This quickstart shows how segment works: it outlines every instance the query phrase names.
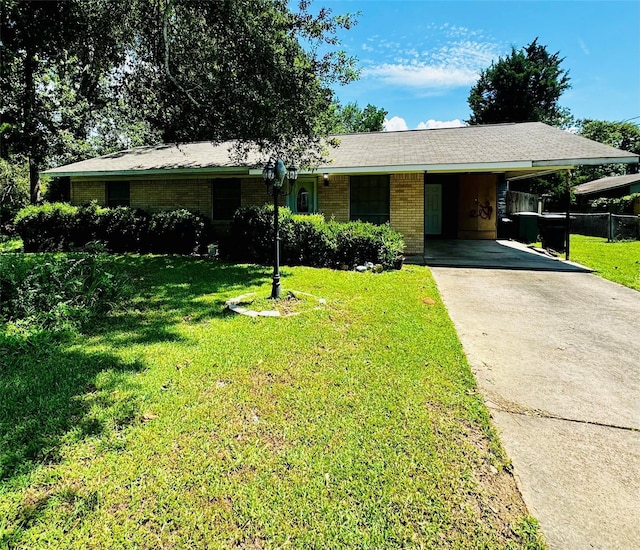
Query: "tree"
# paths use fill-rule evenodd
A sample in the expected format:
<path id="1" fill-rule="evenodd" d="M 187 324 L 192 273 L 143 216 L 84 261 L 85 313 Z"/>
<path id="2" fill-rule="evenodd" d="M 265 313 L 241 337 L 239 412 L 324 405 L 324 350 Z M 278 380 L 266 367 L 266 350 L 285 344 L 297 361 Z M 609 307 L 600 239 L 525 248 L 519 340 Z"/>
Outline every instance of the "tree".
<path id="1" fill-rule="evenodd" d="M 640 127 L 630 122 L 614 122 L 589 119 L 582 119 L 577 122 L 578 135 L 620 149 L 640 155 Z M 623 175 L 633 170 L 637 170 L 637 165 L 621 164 L 617 165 L 585 166 L 578 169 L 575 174 L 574 181 L 576 185 L 582 183 L 610 176 Z"/>
<path id="2" fill-rule="evenodd" d="M 559 106 L 558 101 L 563 92 L 570 88 L 568 72 L 560 67 L 565 58 L 559 58 L 559 52 L 550 55 L 545 46 L 539 45 L 537 38 L 523 49 L 517 50 L 513 47 L 510 55 L 495 62 L 487 69 L 482 71 L 476 85 L 471 89 L 468 101 L 472 114 L 468 124 L 484 124 L 514 122 L 540 121 L 553 125 L 561 125 L 568 115 L 568 111 Z"/>
<path id="3" fill-rule="evenodd" d="M 136 113 L 153 128 L 158 129 L 164 142 L 207 140 L 217 142 L 233 139 L 246 144 L 253 143 L 267 151 L 288 151 L 290 155 L 297 156 L 318 142 L 324 132 L 322 121 L 333 100 L 332 83 L 346 83 L 355 78 L 354 60 L 336 49 L 338 29 L 348 29 L 355 22 L 351 16 L 332 16 L 331 11 L 323 8 L 315 15 L 310 14 L 308 1 L 301 2 L 297 12 L 290 11 L 286 0 L 211 0 L 200 2 L 189 0 L 161 0 L 153 4 L 154 10 L 149 11 L 149 0 L 137 0 L 133 6 L 137 39 L 129 53 L 130 67 L 120 75 L 125 102 L 129 111 Z M 240 146 L 238 153 L 246 151 Z"/>
<path id="4" fill-rule="evenodd" d="M 2 36 L 0 158 L 27 157 L 30 167 L 31 201 L 39 201 L 39 171 L 50 163 L 77 160 L 126 144 L 210 140 L 216 142 L 232 139 L 239 140 L 238 155 L 245 153 L 252 141 L 265 151 L 289 151 L 292 156 L 310 148 L 319 155 L 325 114 L 333 100 L 332 83 L 346 83 L 355 78 L 354 60 L 338 49 L 337 31 L 355 24 L 351 15 L 334 16 L 324 7 L 312 16 L 307 0 L 301 1 L 297 12 L 291 11 L 286 0 L 71 0 L 62 2 L 2 0 L 1 29 Z"/>
<path id="5" fill-rule="evenodd" d="M 333 104 L 328 112 L 327 133 L 332 134 L 339 134 L 383 131 L 385 118 L 388 112 L 382 108 L 378 108 L 369 103 L 364 109 L 360 109 L 355 101 L 344 106 L 336 102 Z"/>
<path id="6" fill-rule="evenodd" d="M 0 93 L 2 97 L 0 129 L 0 159 L 26 158 L 29 166 L 30 196 L 32 203 L 40 199 L 39 176 L 40 170 L 55 153 L 60 154 L 72 139 L 80 140 L 86 137 L 87 123 L 92 108 L 98 105 L 104 79 L 115 63 L 124 62 L 124 52 L 118 49 L 121 21 L 128 11 L 127 5 L 119 0 L 69 0 L 64 2 L 3 0 L 0 15 L 0 31 L 2 38 L 0 68 Z"/>

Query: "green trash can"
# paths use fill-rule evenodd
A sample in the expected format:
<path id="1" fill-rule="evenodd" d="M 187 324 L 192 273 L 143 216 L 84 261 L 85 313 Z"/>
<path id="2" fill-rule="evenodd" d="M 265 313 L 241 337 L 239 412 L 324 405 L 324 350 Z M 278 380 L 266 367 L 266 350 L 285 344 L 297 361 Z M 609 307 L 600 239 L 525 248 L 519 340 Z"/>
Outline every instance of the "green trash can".
<path id="1" fill-rule="evenodd" d="M 563 214 L 544 214 L 540 216 L 538 221 L 539 225 L 542 247 L 546 249 L 550 249 L 562 253 L 566 251 L 566 216 Z"/>
<path id="2" fill-rule="evenodd" d="M 511 215 L 515 222 L 516 226 L 514 229 L 515 239 L 524 243 L 529 243 L 537 241 L 539 232 L 538 223 L 538 219 L 539 215 L 535 212 L 519 212 Z"/>

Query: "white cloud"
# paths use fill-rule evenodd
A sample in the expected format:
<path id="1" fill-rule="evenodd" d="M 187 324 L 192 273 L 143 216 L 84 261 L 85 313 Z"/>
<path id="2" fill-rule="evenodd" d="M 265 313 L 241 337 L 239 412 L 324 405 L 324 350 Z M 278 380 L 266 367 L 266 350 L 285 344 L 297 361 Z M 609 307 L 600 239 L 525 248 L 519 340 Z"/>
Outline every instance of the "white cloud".
<path id="1" fill-rule="evenodd" d="M 379 79 L 388 84 L 427 88 L 444 88 L 473 85 L 479 76 L 474 69 L 439 66 L 432 66 L 424 64 L 392 64 L 386 63 L 381 65 L 370 67 L 363 70 L 363 77 Z"/>
<path id="2" fill-rule="evenodd" d="M 405 120 L 400 117 L 395 116 L 390 119 L 384 119 L 384 131 L 402 131 L 409 130 Z"/>
<path id="3" fill-rule="evenodd" d="M 428 121 L 419 123 L 416 129 L 426 129 L 449 128 L 461 127 L 465 125 L 461 120 L 457 119 L 452 120 L 448 121 L 438 121 L 433 119 L 429 119 Z"/>
<path id="4" fill-rule="evenodd" d="M 361 47 L 363 51 L 374 51 L 374 49 L 373 47 L 368 45 L 369 44 L 363 43 Z"/>
<path id="5" fill-rule="evenodd" d="M 449 128 L 461 127 L 465 124 L 458 119 L 447 121 L 438 121 L 430 118 L 427 122 L 420 122 L 415 129 L 426 129 Z M 407 123 L 402 117 L 394 116 L 392 118 L 384 120 L 384 131 L 404 131 L 409 130 Z"/>
<path id="6" fill-rule="evenodd" d="M 581 39 L 579 39 L 579 45 L 581 49 L 585 55 L 590 55 L 590 51 L 588 47 L 585 42 Z"/>
<path id="7" fill-rule="evenodd" d="M 364 64 L 362 74 L 363 79 L 374 80 L 386 85 L 401 86 L 406 88 L 417 87 L 430 90 L 439 90 L 460 87 L 468 87 L 475 83 L 481 70 L 486 69 L 501 53 L 499 45 L 493 40 L 484 36 L 483 32 L 470 29 L 466 27 L 456 27 L 447 23 L 436 30 L 430 38 L 430 47 L 426 47 L 423 40 L 412 43 L 406 40 L 401 44 L 392 37 L 378 39 L 372 45 L 380 57 L 374 62 Z"/>

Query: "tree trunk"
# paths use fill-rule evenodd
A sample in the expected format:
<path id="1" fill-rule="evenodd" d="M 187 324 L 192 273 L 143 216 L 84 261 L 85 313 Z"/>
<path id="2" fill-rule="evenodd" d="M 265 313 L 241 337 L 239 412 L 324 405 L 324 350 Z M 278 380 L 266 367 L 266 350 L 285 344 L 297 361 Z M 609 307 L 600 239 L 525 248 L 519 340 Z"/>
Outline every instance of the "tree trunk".
<path id="1" fill-rule="evenodd" d="M 32 47 L 27 47 L 25 55 L 24 66 L 25 97 L 24 100 L 24 129 L 27 146 L 27 154 L 29 161 L 30 197 L 32 205 L 40 202 L 41 197 L 40 193 L 39 170 L 37 159 L 37 142 L 35 118 L 35 99 L 36 95 L 34 75 L 36 62 L 35 57 L 35 52 Z"/>

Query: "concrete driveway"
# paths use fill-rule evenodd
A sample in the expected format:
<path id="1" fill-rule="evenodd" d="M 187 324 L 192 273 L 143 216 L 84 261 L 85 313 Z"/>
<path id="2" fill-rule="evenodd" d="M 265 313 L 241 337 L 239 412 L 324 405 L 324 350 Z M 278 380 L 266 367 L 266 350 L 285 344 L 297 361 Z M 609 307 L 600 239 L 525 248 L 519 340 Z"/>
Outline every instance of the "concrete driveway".
<path id="1" fill-rule="evenodd" d="M 640 293 L 576 269 L 504 269 L 493 267 L 432 267 L 432 272 L 453 321 L 504 446 L 513 463 L 520 489 L 531 513 L 537 517 L 551 549 L 640 549 L 640 339 Z"/>

